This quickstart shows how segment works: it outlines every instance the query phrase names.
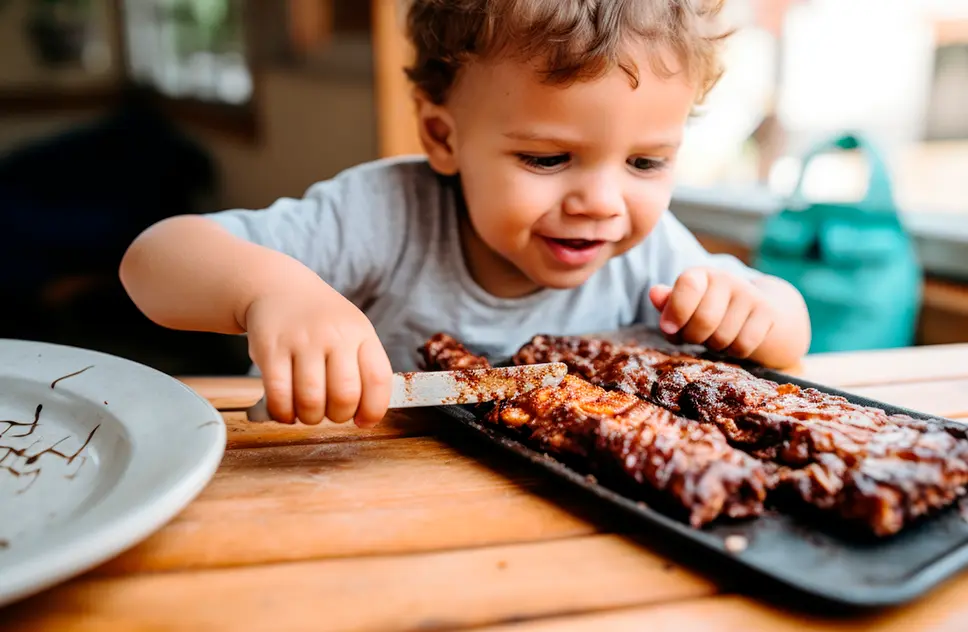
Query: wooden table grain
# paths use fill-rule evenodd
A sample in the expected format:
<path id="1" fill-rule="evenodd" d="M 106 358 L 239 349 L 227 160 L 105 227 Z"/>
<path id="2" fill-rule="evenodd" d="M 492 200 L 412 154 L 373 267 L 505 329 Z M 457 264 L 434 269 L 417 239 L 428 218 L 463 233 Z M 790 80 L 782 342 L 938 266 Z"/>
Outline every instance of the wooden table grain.
<path id="1" fill-rule="evenodd" d="M 693 569 L 660 540 L 628 532 L 627 524 L 594 504 L 577 499 L 542 475 L 470 441 L 448 428 L 448 419 L 427 411 L 392 412 L 380 427 L 367 431 L 328 423 L 315 427 L 246 423 L 239 413 L 225 412 L 229 448 L 219 470 L 201 495 L 156 535 L 91 572 L 0 611 L 0 628 L 6 632 L 96 630 L 103 632 L 138 630 L 415 630 L 460 629 L 532 631 L 792 631 L 798 628 L 844 631 L 968 630 L 968 573 L 955 578 L 908 606 L 861 615 L 820 614 L 750 595 L 734 582 Z M 810 356 L 792 373 L 876 399 L 958 419 L 968 419 L 968 344 Z M 249 378 L 185 378 L 185 382 L 222 409 L 252 404 L 262 395 L 259 381 Z"/>

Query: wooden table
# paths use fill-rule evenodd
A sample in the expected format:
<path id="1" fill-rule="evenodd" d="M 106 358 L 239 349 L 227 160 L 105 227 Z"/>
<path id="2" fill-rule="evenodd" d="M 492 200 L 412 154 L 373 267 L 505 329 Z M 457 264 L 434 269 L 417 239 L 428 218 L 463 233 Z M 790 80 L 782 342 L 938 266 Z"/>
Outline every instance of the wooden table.
<path id="1" fill-rule="evenodd" d="M 891 611 L 852 617 L 811 614 L 747 595 L 729 581 L 719 584 L 675 562 L 676 554 L 654 538 L 620 532 L 622 522 L 573 497 L 541 475 L 459 437 L 438 414 L 393 412 L 378 429 L 362 432 L 351 426 L 247 425 L 238 414 L 225 413 L 229 447 L 221 467 L 207 489 L 171 523 L 142 544 L 88 574 L 0 611 L 0 628 L 6 632 L 34 630 L 350 630 L 511 629 L 520 631 L 553 630 L 791 631 L 805 626 L 831 630 L 968 630 L 968 573 L 951 581 L 914 604 Z M 800 375 L 885 401 L 955 418 L 968 418 L 968 344 L 891 351 L 807 357 Z M 258 381 L 246 378 L 206 378 L 184 380 L 219 407 L 247 406 L 262 394 Z"/>

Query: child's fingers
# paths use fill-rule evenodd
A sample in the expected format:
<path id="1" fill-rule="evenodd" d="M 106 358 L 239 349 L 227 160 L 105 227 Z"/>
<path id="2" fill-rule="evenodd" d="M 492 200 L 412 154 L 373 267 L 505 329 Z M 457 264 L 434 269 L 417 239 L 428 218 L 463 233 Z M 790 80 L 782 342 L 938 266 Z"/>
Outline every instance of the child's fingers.
<path id="1" fill-rule="evenodd" d="M 287 350 L 275 349 L 256 355 L 255 361 L 263 376 L 267 409 L 272 419 L 282 423 L 295 423 L 292 382 L 293 376 L 292 358 Z"/>
<path id="2" fill-rule="evenodd" d="M 753 303 L 749 296 L 743 293 L 733 294 L 725 314 L 717 329 L 708 339 L 705 344 L 711 349 L 718 351 L 724 351 L 733 344 L 749 317 L 752 309 Z"/>
<path id="3" fill-rule="evenodd" d="M 361 390 L 360 370 L 358 364 L 358 349 L 355 345 L 342 347 L 330 353 L 327 359 L 327 379 L 326 416 L 332 421 L 338 423 L 344 423 L 354 418 L 360 402 Z"/>
<path id="4" fill-rule="evenodd" d="M 656 309 L 661 312 L 664 308 L 672 291 L 672 287 L 665 285 L 657 285 L 649 289 L 649 298 Z"/>
<path id="5" fill-rule="evenodd" d="M 708 274 L 702 270 L 689 270 L 680 275 L 675 284 L 660 317 L 659 324 L 660 328 L 665 334 L 670 335 L 677 333 L 691 319 L 708 287 Z"/>
<path id="6" fill-rule="evenodd" d="M 362 393 L 356 417 L 356 424 L 362 428 L 367 428 L 378 424 L 384 417 L 389 406 L 392 392 L 392 381 L 393 375 L 390 362 L 382 345 L 376 337 L 372 337 L 363 342 L 359 350 L 359 361 L 360 375 L 362 382 Z"/>
<path id="7" fill-rule="evenodd" d="M 722 321 L 730 304 L 731 292 L 731 284 L 723 282 L 717 283 L 712 280 L 691 317 L 683 328 L 680 334 L 683 340 L 688 343 L 703 344 L 713 335 Z"/>
<path id="8" fill-rule="evenodd" d="M 318 346 L 307 345 L 295 355 L 293 362 L 293 379 L 295 411 L 297 417 L 302 423 L 312 425 L 319 424 L 324 418 L 327 397 L 326 386 L 326 367 L 323 352 Z"/>
<path id="9" fill-rule="evenodd" d="M 734 341 L 728 348 L 729 353 L 739 358 L 747 358 L 759 348 L 767 337 L 773 325 L 773 316 L 768 307 L 759 306 L 754 308 Z"/>

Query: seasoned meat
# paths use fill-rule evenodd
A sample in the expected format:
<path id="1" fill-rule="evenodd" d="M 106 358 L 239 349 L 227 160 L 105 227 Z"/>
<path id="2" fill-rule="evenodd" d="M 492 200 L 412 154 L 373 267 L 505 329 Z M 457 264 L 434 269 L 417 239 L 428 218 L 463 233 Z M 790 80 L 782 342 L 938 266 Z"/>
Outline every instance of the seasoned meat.
<path id="1" fill-rule="evenodd" d="M 610 392 L 570 374 L 558 387 L 546 387 L 500 403 L 490 414 L 491 421 L 515 429 L 528 443 L 551 453 L 582 457 L 596 471 L 619 473 L 627 479 L 657 491 L 686 511 L 690 524 L 698 527 L 723 515 L 735 518 L 752 517 L 761 514 L 771 477 L 763 464 L 733 448 L 716 428 L 689 421 L 631 395 L 615 391 Z"/>
<path id="2" fill-rule="evenodd" d="M 793 490 L 804 502 L 833 512 L 850 521 L 861 523 L 878 536 L 895 533 L 911 520 L 948 505 L 965 493 L 968 482 L 968 444 L 965 427 L 938 421 L 923 421 L 851 403 L 842 397 L 762 379 L 737 366 L 685 356 L 672 356 L 660 351 L 630 347 L 607 347 L 607 354 L 592 339 L 543 337 L 535 338 L 526 349 L 538 347 L 543 355 L 582 368 L 582 374 L 603 387 L 635 395 L 670 411 L 720 429 L 732 445 L 782 468 L 781 486 Z"/>
<path id="3" fill-rule="evenodd" d="M 490 368 L 490 364 L 486 358 L 474 355 L 461 343 L 448 334 L 438 333 L 429 339 L 420 350 L 424 363 L 425 370 L 442 370 L 447 371 L 465 369 Z"/>
<path id="4" fill-rule="evenodd" d="M 606 390 L 572 374 L 556 387 L 539 388 L 516 398 L 500 402 L 487 415 L 488 420 L 507 429 L 529 445 L 562 458 L 579 460 L 587 471 L 614 476 L 661 494 L 685 513 L 690 524 L 698 527 L 721 517 L 742 518 L 760 515 L 770 485 L 775 479 L 770 468 L 730 446 L 724 435 L 714 426 L 700 424 L 674 415 L 631 394 Z M 464 347 L 448 336 L 437 335 L 423 348 L 427 366 L 444 369 L 476 365 L 481 359 L 474 359 Z M 528 352 L 519 354 L 518 363 L 559 361 L 558 357 L 533 346 Z M 610 353 L 612 348 L 606 344 L 576 347 L 580 352 L 599 355 Z M 592 364 L 585 363 L 586 370 L 592 371 Z"/>
<path id="5" fill-rule="evenodd" d="M 781 476 L 782 487 L 792 489 L 804 501 L 821 509 L 832 511 L 847 521 L 864 525 L 876 535 L 883 536 L 896 533 L 913 520 L 949 505 L 964 494 L 968 478 L 968 453 L 965 442 L 944 431 L 922 432 L 910 427 L 887 427 L 877 432 L 855 453 L 842 449 L 845 444 L 837 443 L 834 451 L 816 453 L 811 463 L 802 468 L 785 470 Z"/>
<path id="6" fill-rule="evenodd" d="M 536 336 L 518 351 L 512 360 L 516 364 L 531 364 L 553 362 L 561 362 L 567 365 L 570 371 L 588 379 L 593 377 L 601 365 L 608 362 L 615 354 L 622 352 L 622 348 L 607 341 L 574 337 L 562 337 Z"/>
<path id="7" fill-rule="evenodd" d="M 679 365 L 702 364 L 702 360 L 683 354 L 672 355 L 660 350 L 644 348 L 629 344 L 621 345 L 598 339 L 573 336 L 536 336 L 513 356 L 515 364 L 527 364 L 545 362 L 561 362 L 567 365 L 570 371 L 582 376 L 595 384 L 649 398 L 661 373 L 660 366 L 666 366 L 666 370 Z"/>

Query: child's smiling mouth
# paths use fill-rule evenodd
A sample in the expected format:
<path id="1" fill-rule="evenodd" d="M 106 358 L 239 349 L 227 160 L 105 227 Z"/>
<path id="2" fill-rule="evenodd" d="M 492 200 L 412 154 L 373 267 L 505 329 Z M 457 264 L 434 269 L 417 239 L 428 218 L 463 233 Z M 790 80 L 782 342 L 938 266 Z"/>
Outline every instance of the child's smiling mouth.
<path id="1" fill-rule="evenodd" d="M 554 259 L 563 264 L 570 267 L 578 267 L 586 265 L 596 259 L 607 242 L 603 240 L 563 239 L 541 236 L 542 240 L 547 246 Z"/>

